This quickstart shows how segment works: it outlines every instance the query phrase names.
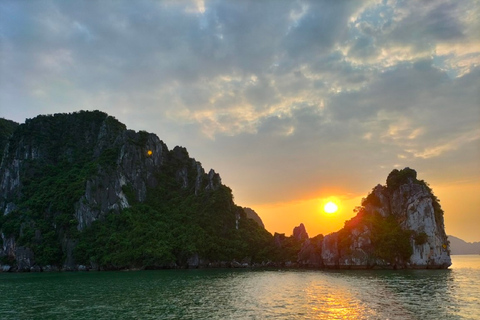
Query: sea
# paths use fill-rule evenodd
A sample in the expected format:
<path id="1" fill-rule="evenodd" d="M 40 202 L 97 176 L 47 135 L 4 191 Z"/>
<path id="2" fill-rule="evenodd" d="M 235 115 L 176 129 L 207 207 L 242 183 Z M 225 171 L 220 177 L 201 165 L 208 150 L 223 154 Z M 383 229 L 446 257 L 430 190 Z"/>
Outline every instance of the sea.
<path id="1" fill-rule="evenodd" d="M 219 269 L 137 271 L 109 272 L 9 273 L 0 273 L 0 319 L 207 319 L 460 319 L 480 319 L 480 255 L 453 255 L 453 265 L 448 270 L 291 270 Z"/>

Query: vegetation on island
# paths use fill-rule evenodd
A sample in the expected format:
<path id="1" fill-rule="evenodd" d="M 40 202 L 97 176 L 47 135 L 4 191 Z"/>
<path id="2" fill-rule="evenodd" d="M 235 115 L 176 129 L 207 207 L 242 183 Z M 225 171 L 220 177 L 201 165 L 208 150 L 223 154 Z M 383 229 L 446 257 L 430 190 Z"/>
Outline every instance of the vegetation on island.
<path id="1" fill-rule="evenodd" d="M 319 235 L 309 239 L 303 226 L 304 235 L 286 237 L 283 233 L 272 236 L 260 223 L 247 217 L 258 217 L 251 209 L 249 213 L 234 203 L 231 189 L 219 182 L 213 183 L 214 175 L 204 174 L 200 163 L 191 158 L 185 148 L 177 147 L 169 151 L 164 144 L 147 132 L 128 131 L 122 123 L 100 111 L 82 111 L 77 113 L 39 116 L 20 125 L 0 118 L 0 147 L 5 148 L 0 174 L 8 177 L 13 171 L 8 165 L 19 166 L 18 188 L 0 195 L 0 228 L 2 248 L 14 240 L 16 249 L 23 248 L 23 253 L 30 251 L 34 265 L 64 267 L 70 263 L 106 270 L 132 268 L 164 268 L 209 265 L 220 266 L 233 261 L 251 263 L 273 262 L 279 265 L 288 262 L 311 263 L 313 256 L 317 267 L 322 265 L 321 255 L 327 236 Z M 386 186 L 375 187 L 355 210 L 355 217 L 346 222 L 343 228 L 336 233 L 334 242 L 339 258 L 355 254 L 353 234 L 359 230 L 369 230 L 369 244 L 362 247 L 372 261 L 381 260 L 392 265 L 407 261 L 412 254 L 412 240 L 417 246 L 428 242 L 428 234 L 404 229 L 394 214 L 384 214 L 385 204 L 381 202 L 396 192 L 406 199 L 409 195 L 404 186 L 412 183 L 425 187 L 431 197 L 436 223 L 443 226 L 443 210 L 428 184 L 418 178 L 415 170 L 406 168 L 401 170 L 394 169 L 387 177 Z M 133 171 L 131 180 L 122 184 L 121 192 L 126 198 L 127 206 L 106 208 L 102 201 L 86 200 L 87 191 L 101 196 L 109 194 L 107 183 L 120 172 L 128 175 L 125 170 Z M 147 149 L 147 143 L 154 143 L 163 152 L 159 164 L 153 167 L 145 167 L 152 151 Z M 78 207 L 83 205 L 98 213 L 88 224 L 81 224 L 76 214 Z M 0 263 L 15 266 L 18 262 L 12 253 L 0 250 Z M 153 183 L 146 183 L 140 200 L 137 179 L 146 181 L 148 175 Z M 133 164 L 125 169 L 121 161 L 126 158 Z M 147 171 L 140 174 L 140 167 Z"/>
<path id="2" fill-rule="evenodd" d="M 162 185 L 155 190 L 148 190 L 149 197 L 145 203 L 135 203 L 129 208 L 123 210 L 118 214 L 109 214 L 104 221 L 95 221 L 92 225 L 79 235 L 79 241 L 75 251 L 75 258 L 79 263 L 88 265 L 92 262 L 106 268 L 137 267 L 152 267 L 187 266 L 188 260 L 197 255 L 201 259 L 211 261 L 230 261 L 249 257 L 254 261 L 262 261 L 268 258 L 268 250 L 271 245 L 271 235 L 251 220 L 246 218 L 242 208 L 233 205 L 231 191 L 228 187 L 223 186 L 207 196 L 206 194 L 197 196 L 183 192 L 178 192 L 179 188 L 167 187 L 169 179 L 164 179 Z M 236 230 L 235 215 L 241 216 Z"/>

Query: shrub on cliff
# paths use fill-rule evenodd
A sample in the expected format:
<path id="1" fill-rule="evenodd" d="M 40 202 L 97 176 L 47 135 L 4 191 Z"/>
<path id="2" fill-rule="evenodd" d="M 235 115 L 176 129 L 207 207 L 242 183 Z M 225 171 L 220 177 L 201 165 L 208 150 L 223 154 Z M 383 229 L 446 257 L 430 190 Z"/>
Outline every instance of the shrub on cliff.
<path id="1" fill-rule="evenodd" d="M 387 185 L 388 190 L 394 190 L 403 184 L 408 183 L 409 179 L 416 181 L 417 176 L 417 172 L 414 170 L 407 167 L 401 170 L 394 169 L 391 172 L 388 176 L 386 181 Z"/>

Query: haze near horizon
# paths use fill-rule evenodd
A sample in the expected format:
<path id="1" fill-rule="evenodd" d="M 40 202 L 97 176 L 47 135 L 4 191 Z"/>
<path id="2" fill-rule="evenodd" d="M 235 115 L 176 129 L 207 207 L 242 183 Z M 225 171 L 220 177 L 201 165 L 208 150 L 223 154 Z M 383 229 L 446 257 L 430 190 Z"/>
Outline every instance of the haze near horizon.
<path id="1" fill-rule="evenodd" d="M 290 234 L 295 226 L 304 223 L 310 236 L 336 231 L 354 214 L 353 210 L 376 184 L 383 184 L 391 169 L 409 167 L 418 171 L 418 177 L 429 183 L 444 208 L 446 232 L 470 242 L 479 241 L 480 172 L 480 6 L 477 1 L 288 1 L 100 1 L 7 1 L 0 2 L 0 116 L 21 123 L 37 115 L 89 110 L 101 110 L 115 117 L 132 129 L 154 132 L 171 148 L 180 144 L 207 169 L 213 167 L 232 190 L 237 204 L 253 208 L 261 217 L 268 231 Z M 322 207 L 334 198 L 339 211 L 327 215 Z"/>

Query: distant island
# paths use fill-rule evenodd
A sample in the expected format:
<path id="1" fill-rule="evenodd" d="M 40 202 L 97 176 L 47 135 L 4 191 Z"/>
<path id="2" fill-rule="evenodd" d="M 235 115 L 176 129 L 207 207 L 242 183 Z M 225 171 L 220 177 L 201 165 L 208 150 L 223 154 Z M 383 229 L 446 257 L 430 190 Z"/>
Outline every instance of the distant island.
<path id="1" fill-rule="evenodd" d="M 218 267 L 288 267 L 370 269 L 447 268 L 451 266 L 450 245 L 445 232 L 443 213 L 439 202 L 426 182 L 417 179 L 417 172 L 411 168 L 395 169 L 387 176 L 386 185 L 377 185 L 355 210 L 356 214 L 339 232 L 310 238 L 302 224 L 294 229 L 292 237 L 276 233 L 272 235 L 264 227 L 260 218 L 253 209 L 240 207 L 234 203 L 231 189 L 222 184 L 220 175 L 213 170 L 206 172 L 200 162 L 190 157 L 186 149 L 178 146 L 171 149 L 153 133 L 132 131 L 114 118 L 100 111 L 81 111 L 68 114 L 40 115 L 21 124 L 0 118 L 0 230 L 1 234 L 0 271 L 107 270 Z"/>
<path id="2" fill-rule="evenodd" d="M 450 242 L 450 246 L 451 254 L 456 255 L 480 254 L 480 242 L 467 242 L 457 237 L 450 235 L 449 234 L 448 238 Z"/>

